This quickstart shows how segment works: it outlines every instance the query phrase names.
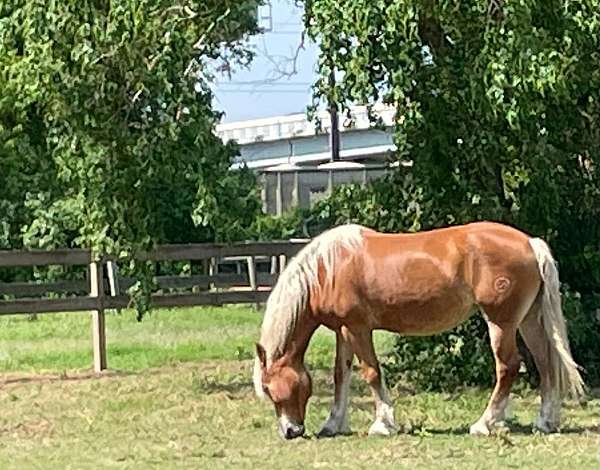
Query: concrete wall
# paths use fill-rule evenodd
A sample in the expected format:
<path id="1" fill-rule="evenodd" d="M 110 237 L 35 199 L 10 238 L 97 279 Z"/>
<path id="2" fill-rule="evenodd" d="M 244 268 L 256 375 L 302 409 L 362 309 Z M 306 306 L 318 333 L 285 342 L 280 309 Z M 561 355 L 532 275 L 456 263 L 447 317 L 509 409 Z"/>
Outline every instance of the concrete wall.
<path id="1" fill-rule="evenodd" d="M 262 188 L 263 210 L 267 213 L 280 215 L 284 212 L 294 207 L 307 208 L 330 193 L 332 188 L 343 184 L 354 183 L 362 184 L 382 176 L 386 173 L 386 168 L 382 166 L 376 166 L 359 169 L 327 170 L 308 169 L 304 170 L 278 172 L 274 171 L 262 173 Z"/>

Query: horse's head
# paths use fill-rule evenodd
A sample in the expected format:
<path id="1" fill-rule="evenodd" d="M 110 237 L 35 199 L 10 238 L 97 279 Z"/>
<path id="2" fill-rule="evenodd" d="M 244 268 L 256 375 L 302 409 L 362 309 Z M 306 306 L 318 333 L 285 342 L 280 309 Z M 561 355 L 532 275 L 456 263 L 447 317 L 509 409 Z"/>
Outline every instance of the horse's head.
<path id="1" fill-rule="evenodd" d="M 304 421 L 307 402 L 312 392 L 312 386 L 311 379 L 301 359 L 293 360 L 294 355 L 289 353 L 279 355 L 267 368 L 267 356 L 265 350 L 261 345 L 256 344 L 258 364 L 261 370 L 257 371 L 260 375 L 258 384 L 263 388 L 259 391 L 264 393 L 274 404 L 280 433 L 286 440 L 304 435 Z"/>

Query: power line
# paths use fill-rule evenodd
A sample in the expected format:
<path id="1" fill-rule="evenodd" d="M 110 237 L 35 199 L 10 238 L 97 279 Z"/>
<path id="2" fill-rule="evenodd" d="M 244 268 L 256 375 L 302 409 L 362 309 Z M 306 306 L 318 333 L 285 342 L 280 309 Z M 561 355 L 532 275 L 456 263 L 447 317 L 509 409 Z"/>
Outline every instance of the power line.
<path id="1" fill-rule="evenodd" d="M 284 21 L 282 22 L 274 22 L 274 27 L 275 25 L 284 26 L 291 26 L 302 27 L 303 25 L 302 23 L 298 22 L 290 22 Z"/>
<path id="2" fill-rule="evenodd" d="M 302 31 L 288 31 L 282 30 L 284 31 L 270 31 L 267 33 L 265 34 L 278 35 L 300 35 L 304 32 Z"/>
<path id="3" fill-rule="evenodd" d="M 310 82 L 294 82 L 274 80 L 264 79 L 259 80 L 243 81 L 229 81 L 215 82 L 219 86 L 228 86 L 233 85 L 237 86 L 241 85 L 266 86 L 270 86 L 274 85 L 279 86 L 295 86 L 300 87 L 304 86 L 308 87 L 313 84 Z"/>
<path id="4" fill-rule="evenodd" d="M 216 93 L 237 93 L 260 94 L 270 94 L 281 93 L 308 94 L 310 91 L 309 87 L 305 89 L 224 89 L 216 90 Z"/>

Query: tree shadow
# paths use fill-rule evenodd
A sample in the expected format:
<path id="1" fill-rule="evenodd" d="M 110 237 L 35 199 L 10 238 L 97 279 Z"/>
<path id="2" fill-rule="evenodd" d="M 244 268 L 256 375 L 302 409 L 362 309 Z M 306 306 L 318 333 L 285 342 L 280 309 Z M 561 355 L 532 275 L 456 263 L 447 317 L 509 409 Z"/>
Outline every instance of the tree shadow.
<path id="1" fill-rule="evenodd" d="M 192 386 L 194 391 L 206 394 L 215 394 L 224 393 L 233 395 L 246 396 L 253 390 L 253 385 L 252 381 L 246 380 L 222 380 L 203 377 L 205 378 L 194 379 Z"/>
<path id="2" fill-rule="evenodd" d="M 0 390 L 6 386 L 26 384 L 36 384 L 60 382 L 76 382 L 102 378 L 123 377 L 135 375 L 139 373 L 129 371 L 112 369 L 97 373 L 93 371 L 69 372 L 65 372 L 58 374 L 36 374 L 24 376 L 14 376 L 0 377 Z"/>
<path id="3" fill-rule="evenodd" d="M 532 425 L 527 425 L 513 421 L 507 423 L 506 427 L 500 428 L 496 431 L 493 431 L 491 435 L 492 437 L 496 436 L 500 437 L 506 435 L 532 435 L 536 433 Z M 469 426 L 459 426 L 455 427 L 434 429 L 430 428 L 425 428 L 426 432 L 433 435 L 446 435 L 450 436 L 467 435 L 469 434 Z M 554 434 L 581 434 L 583 433 L 600 434 L 600 425 L 592 425 L 588 426 L 568 426 L 560 429 L 560 432 Z M 413 434 L 418 433 L 418 431 L 412 431 L 408 434 Z M 504 432 L 505 429 L 508 433 Z"/>

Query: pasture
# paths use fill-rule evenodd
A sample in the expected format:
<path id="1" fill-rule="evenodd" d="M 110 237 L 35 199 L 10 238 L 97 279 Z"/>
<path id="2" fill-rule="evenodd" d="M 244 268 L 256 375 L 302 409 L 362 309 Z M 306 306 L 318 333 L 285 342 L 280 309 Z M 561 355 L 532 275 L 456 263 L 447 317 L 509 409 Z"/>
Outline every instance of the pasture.
<path id="1" fill-rule="evenodd" d="M 514 416 L 507 428 L 486 439 L 467 436 L 468 426 L 478 418 L 489 395 L 489 390 L 466 389 L 450 394 L 412 392 L 408 386 L 392 390 L 397 420 L 403 432 L 391 438 L 367 438 L 366 433 L 373 416 L 372 401 L 359 377 L 354 376 L 351 406 L 352 436 L 316 440 L 313 435 L 327 415 L 332 396 L 333 337 L 327 332 L 319 332 L 309 347 L 308 364 L 315 380 L 315 394 L 309 404 L 307 423 L 308 438 L 285 442 L 278 437 L 271 405 L 254 399 L 251 381 L 252 354 L 262 316 L 247 306 L 155 311 L 138 324 L 131 312 L 107 315 L 109 372 L 98 378 L 90 374 L 91 354 L 89 348 L 90 323 L 88 314 L 63 314 L 40 316 L 36 322 L 23 317 L 0 318 L 0 468 L 303 468 L 598 468 L 600 400 L 591 398 L 585 407 L 570 403 L 565 407 L 562 433 L 548 436 L 530 433 L 538 405 L 537 395 L 521 383 L 513 395 Z M 378 349 L 383 352 L 393 344 L 390 336 L 382 333 L 376 337 Z"/>

